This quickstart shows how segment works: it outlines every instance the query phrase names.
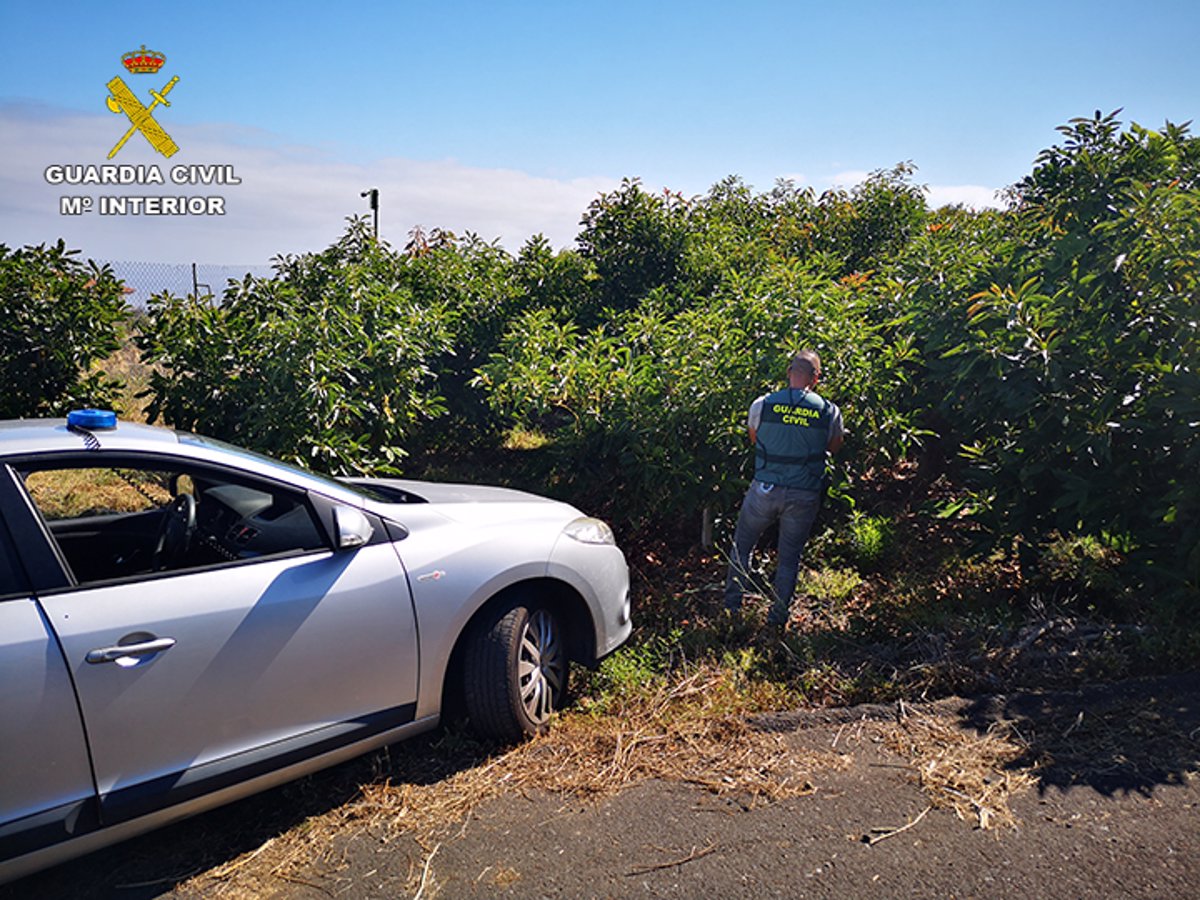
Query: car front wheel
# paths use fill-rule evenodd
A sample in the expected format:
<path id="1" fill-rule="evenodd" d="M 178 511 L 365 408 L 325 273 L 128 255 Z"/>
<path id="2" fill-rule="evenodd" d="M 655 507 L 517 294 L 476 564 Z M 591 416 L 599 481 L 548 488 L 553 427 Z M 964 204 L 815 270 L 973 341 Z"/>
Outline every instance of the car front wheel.
<path id="1" fill-rule="evenodd" d="M 485 621 L 473 636 L 466 656 L 465 702 L 472 725 L 481 733 L 507 741 L 513 741 L 542 732 L 547 728 L 553 713 L 560 708 L 566 695 L 569 666 L 565 638 L 560 619 L 550 608 L 518 604 Z"/>

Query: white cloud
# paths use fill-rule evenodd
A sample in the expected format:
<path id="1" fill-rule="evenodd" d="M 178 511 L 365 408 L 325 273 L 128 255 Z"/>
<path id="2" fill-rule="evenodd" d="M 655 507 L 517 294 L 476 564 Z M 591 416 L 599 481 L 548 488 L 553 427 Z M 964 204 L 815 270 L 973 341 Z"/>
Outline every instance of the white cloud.
<path id="1" fill-rule="evenodd" d="M 413 227 L 475 233 L 514 252 L 533 234 L 544 233 L 554 247 L 570 247 L 578 233 L 580 219 L 597 194 L 617 188 L 617 180 L 606 178 L 553 179 L 514 170 L 471 167 L 452 160 L 424 161 L 392 157 L 361 164 L 345 162 L 318 148 L 290 145 L 259 129 L 214 124 L 173 126 L 169 130 L 181 149 L 168 161 L 153 151 L 137 133 L 111 163 L 159 167 L 167 185 L 51 185 L 44 179 L 48 165 L 105 165 L 105 155 L 122 133 L 121 123 L 104 113 L 84 114 L 17 104 L 0 104 L 0 238 L 0 243 L 17 246 L 63 240 L 93 259 L 259 266 L 276 256 L 324 249 L 344 231 L 346 217 L 368 213 L 362 190 L 380 188 L 380 237 L 401 248 Z M 75 216 L 59 212 L 62 196 L 222 196 L 226 212 L 224 216 L 102 216 L 96 211 Z M 1001 206 L 993 189 L 975 185 L 929 185 L 927 198 L 931 207 L 957 203 L 976 208 Z M 174 165 L 230 165 L 242 183 L 226 185 L 170 184 L 169 173 Z M 813 181 L 803 175 L 788 175 L 797 185 L 811 184 L 818 193 L 828 188 L 850 189 L 870 175 L 867 171 L 847 170 Z"/>
<path id="2" fill-rule="evenodd" d="M 347 216 L 368 213 L 361 191 L 374 186 L 380 190 L 380 234 L 393 245 L 403 246 L 413 226 L 475 233 L 515 252 L 531 235 L 543 232 L 555 247 L 569 246 L 577 235 L 582 214 L 598 193 L 615 188 L 617 181 L 600 178 L 557 180 L 512 170 L 472 168 L 450 160 L 428 161 L 388 158 L 361 165 L 339 161 L 313 148 L 282 145 L 260 131 L 221 126 L 174 126 L 169 131 L 181 149 L 168 161 L 154 152 L 137 134 L 110 164 L 104 155 L 120 136 L 120 128 L 103 115 L 86 115 L 11 105 L 0 106 L 0 157 L 7 161 L 0 173 L 0 241 L 11 246 L 51 242 L 61 237 L 88 257 L 103 259 L 260 265 L 274 256 L 324 249 L 343 232 Z M 60 198 L 65 195 L 99 196 L 219 196 L 224 198 L 225 216 L 103 216 L 94 211 L 80 215 L 61 215 Z M 50 165 L 107 164 L 158 166 L 166 185 L 51 185 L 44 180 Z M 241 184 L 211 185 L 169 183 L 173 165 L 231 165 Z"/>
<path id="3" fill-rule="evenodd" d="M 927 195 L 927 203 L 930 208 L 937 208 L 948 205 L 959 205 L 978 210 L 986 208 L 999 209 L 1005 205 L 998 197 L 998 189 L 976 185 L 929 185 Z"/>
<path id="4" fill-rule="evenodd" d="M 977 210 L 987 208 L 997 209 L 1002 208 L 1004 204 L 998 197 L 998 189 L 979 185 L 950 185 L 924 184 L 927 205 L 932 209 L 948 205 L 961 205 Z M 849 190 L 865 181 L 871 173 L 863 170 L 846 170 L 823 179 L 817 190 L 832 189 Z"/>
<path id="5" fill-rule="evenodd" d="M 824 189 L 849 190 L 865 181 L 871 173 L 864 170 L 846 170 L 827 177 L 822 180 Z"/>

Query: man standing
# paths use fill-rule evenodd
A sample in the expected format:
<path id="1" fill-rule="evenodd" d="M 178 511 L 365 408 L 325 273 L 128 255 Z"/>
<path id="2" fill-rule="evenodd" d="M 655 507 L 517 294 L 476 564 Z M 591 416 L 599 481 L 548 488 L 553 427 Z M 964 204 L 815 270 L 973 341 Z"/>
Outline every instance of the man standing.
<path id="1" fill-rule="evenodd" d="M 817 352 L 806 350 L 795 353 L 788 367 L 788 388 L 757 398 L 751 406 L 748 419 L 750 441 L 755 445 L 755 474 L 741 506 L 735 530 L 734 549 L 725 590 L 725 609 L 736 613 L 750 584 L 748 576 L 751 554 L 760 536 L 774 521 L 779 523 L 778 560 L 774 583 L 774 601 L 768 617 L 769 624 L 779 627 L 786 625 L 798 574 L 800 558 L 819 508 L 827 454 L 837 451 L 845 440 L 841 413 L 837 406 L 813 391 L 820 377 L 820 361 Z"/>

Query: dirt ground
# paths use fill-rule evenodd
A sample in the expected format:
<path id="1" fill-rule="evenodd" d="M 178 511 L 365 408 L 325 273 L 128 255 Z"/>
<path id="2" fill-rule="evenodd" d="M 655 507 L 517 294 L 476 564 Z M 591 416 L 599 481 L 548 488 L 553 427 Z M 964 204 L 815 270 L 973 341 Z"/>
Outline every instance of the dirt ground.
<path id="1" fill-rule="evenodd" d="M 613 795 L 586 798 L 516 790 L 482 803 L 462 822 L 431 839 L 366 827 L 344 830 L 299 865 L 243 879 L 260 861 L 255 848 L 345 801 L 362 769 L 314 777 L 323 799 L 313 806 L 311 790 L 281 789 L 8 886 L 0 897 L 142 898 L 174 893 L 183 897 L 390 898 L 875 897 L 1197 897 L 1200 887 L 1200 673 L 1093 687 L 1081 691 L 798 712 L 755 719 L 752 726 L 777 734 L 793 753 L 815 760 L 803 795 L 772 801 L 722 791 L 720 785 L 643 781 Z M 230 841 L 213 857 L 211 836 L 262 821 Z"/>

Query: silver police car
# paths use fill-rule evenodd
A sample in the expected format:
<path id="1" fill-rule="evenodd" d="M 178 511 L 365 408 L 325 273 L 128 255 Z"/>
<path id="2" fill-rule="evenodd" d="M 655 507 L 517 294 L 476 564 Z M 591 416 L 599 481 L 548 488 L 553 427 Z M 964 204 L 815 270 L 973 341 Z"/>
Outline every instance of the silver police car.
<path id="1" fill-rule="evenodd" d="M 608 526 L 564 503 L 502 488 L 376 479 L 334 481 L 193 433 L 117 421 L 109 411 L 80 410 L 65 420 L 0 421 L 0 883 L 437 726 L 448 701 L 457 696 L 475 729 L 511 741 L 544 729 L 565 696 L 570 662 L 592 665 L 625 641 L 631 630 L 627 566 Z"/>

